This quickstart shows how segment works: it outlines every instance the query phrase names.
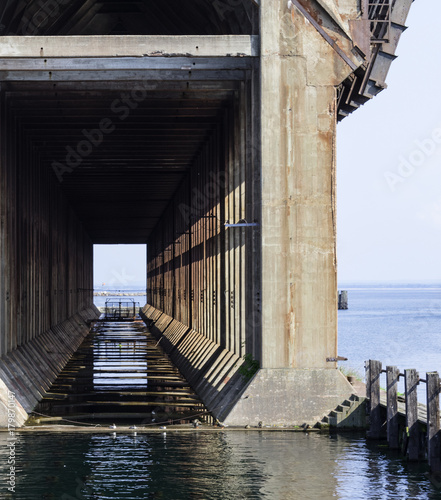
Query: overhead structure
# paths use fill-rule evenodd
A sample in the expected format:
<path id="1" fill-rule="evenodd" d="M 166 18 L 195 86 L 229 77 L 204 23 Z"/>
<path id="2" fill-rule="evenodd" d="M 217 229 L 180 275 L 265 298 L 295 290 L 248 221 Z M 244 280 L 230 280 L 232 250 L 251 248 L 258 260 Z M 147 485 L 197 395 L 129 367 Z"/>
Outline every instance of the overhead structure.
<path id="1" fill-rule="evenodd" d="M 147 243 L 148 303 L 142 313 L 155 335 L 214 415 L 227 423 L 280 425 L 313 422 L 346 398 L 352 389 L 337 369 L 337 313 L 335 187 L 335 128 L 338 121 L 384 88 L 386 76 L 412 0 L 350 0 L 342 3 L 335 0 L 198 0 L 186 1 L 42 0 L 10 2 L 0 8 L 0 186 L 1 192 L 0 375 L 4 401 L 13 393 L 24 417 L 42 397 L 87 332 L 87 322 L 98 316 L 92 302 L 92 244 Z"/>

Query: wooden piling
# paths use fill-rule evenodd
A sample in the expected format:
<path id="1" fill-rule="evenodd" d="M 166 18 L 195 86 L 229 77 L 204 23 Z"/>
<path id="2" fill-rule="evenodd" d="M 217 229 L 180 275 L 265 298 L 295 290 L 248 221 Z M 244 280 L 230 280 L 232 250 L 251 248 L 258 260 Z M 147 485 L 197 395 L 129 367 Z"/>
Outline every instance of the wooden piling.
<path id="1" fill-rule="evenodd" d="M 397 388 L 400 370 L 394 366 L 387 366 L 386 370 L 387 376 L 387 438 L 388 444 L 391 449 L 399 449 L 399 436 L 398 413 Z"/>
<path id="2" fill-rule="evenodd" d="M 367 436 L 371 439 L 379 439 L 382 425 L 381 417 L 380 396 L 380 376 L 382 369 L 382 363 L 379 361 L 369 360 L 369 368 L 368 372 L 369 376 L 369 381 L 368 385 L 369 389 L 368 395 L 370 400 L 370 430 Z"/>
<path id="3" fill-rule="evenodd" d="M 438 372 L 430 372 L 426 374 L 427 406 L 427 434 L 428 460 L 430 469 L 432 473 L 441 473 L 441 454 L 440 431 L 440 411 L 439 406 L 440 378 Z"/>
<path id="4" fill-rule="evenodd" d="M 407 456 L 410 461 L 418 461 L 420 453 L 419 447 L 420 443 L 419 435 L 418 418 L 417 386 L 419 382 L 419 375 L 415 369 L 407 369 L 405 372 L 405 389 L 406 411 L 406 427 L 407 449 Z"/>
<path id="5" fill-rule="evenodd" d="M 341 310 L 347 310 L 348 308 L 348 292 L 346 291 L 340 291 L 338 294 L 338 309 Z"/>

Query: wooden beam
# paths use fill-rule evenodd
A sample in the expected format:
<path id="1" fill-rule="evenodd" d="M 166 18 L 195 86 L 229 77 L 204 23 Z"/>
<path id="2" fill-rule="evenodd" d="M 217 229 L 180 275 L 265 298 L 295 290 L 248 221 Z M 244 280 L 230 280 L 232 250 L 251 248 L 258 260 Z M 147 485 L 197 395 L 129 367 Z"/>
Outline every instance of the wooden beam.
<path id="1" fill-rule="evenodd" d="M 135 82 L 147 79 L 166 81 L 183 81 L 187 82 L 198 81 L 240 80 L 247 80 L 246 71 L 240 70 L 204 70 L 195 72 L 182 70 L 169 70 L 161 71 L 149 69 L 145 70 L 131 70 L 127 71 L 121 70 L 116 71 L 103 69 L 94 71 L 26 71 L 0 71 L 0 81 L 33 81 L 56 82 L 72 81 L 76 82 L 93 81 L 130 81 Z"/>
<path id="2" fill-rule="evenodd" d="M 405 369 L 405 388 L 406 410 L 406 417 L 407 451 L 408 459 L 411 461 L 417 461 L 420 457 L 420 446 L 418 420 L 418 411 L 417 388 L 419 381 L 419 377 L 418 372 L 414 369 Z"/>
<path id="3" fill-rule="evenodd" d="M 382 362 L 374 360 L 369 360 L 369 393 L 367 393 L 370 400 L 370 428 L 367 436 L 371 439 L 379 439 L 380 437 L 382 426 L 380 399 L 380 377 L 382 369 Z"/>
<path id="4" fill-rule="evenodd" d="M 259 35 L 224 35 L 222 36 L 28 36 L 8 36 L 0 37 L 0 57 L 39 57 L 43 58 L 54 57 L 137 57 L 144 56 L 155 57 L 159 56 L 186 57 L 259 57 Z"/>
<path id="5" fill-rule="evenodd" d="M 441 473 L 441 447 L 440 424 L 440 410 L 439 406 L 440 378 L 438 372 L 431 372 L 426 374 L 427 386 L 427 428 L 428 460 L 431 472 L 437 474 Z"/>
<path id="6" fill-rule="evenodd" d="M 235 81 L 184 81 L 180 82 L 174 81 L 141 80 L 136 82 L 136 89 L 147 91 L 147 98 L 163 98 L 189 96 L 193 99 L 205 98 L 214 96 L 221 99 L 232 97 L 232 92 L 239 89 L 239 82 Z M 14 95 L 22 91 L 43 92 L 51 94 L 62 91 L 79 92 L 89 92 L 93 91 L 104 92 L 111 92 L 132 91 L 134 87 L 133 82 L 127 81 L 112 82 L 107 81 L 89 82 L 85 81 L 75 82 L 58 82 L 54 84 L 50 82 L 24 82 L 12 82 L 3 84 L 4 88 L 8 90 L 7 95 Z"/>
<path id="7" fill-rule="evenodd" d="M 387 436 L 388 444 L 391 449 L 399 449 L 399 434 L 398 413 L 397 390 L 400 370 L 394 366 L 387 366 L 386 370 L 387 374 Z"/>

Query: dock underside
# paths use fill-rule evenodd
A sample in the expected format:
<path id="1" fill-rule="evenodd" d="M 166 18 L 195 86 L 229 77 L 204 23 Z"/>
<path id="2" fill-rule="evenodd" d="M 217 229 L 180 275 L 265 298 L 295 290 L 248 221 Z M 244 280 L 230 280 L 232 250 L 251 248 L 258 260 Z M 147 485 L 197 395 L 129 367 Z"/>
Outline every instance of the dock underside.
<path id="1" fill-rule="evenodd" d="M 114 2 L 57 2 L 47 11 L 36 0 L 19 9 L 13 1 L 1 8 L 0 59 L 0 377 L 26 412 L 31 410 L 82 340 L 87 321 L 97 317 L 93 304 L 93 244 L 147 244 L 147 305 L 142 312 L 165 349 L 210 410 L 227 423 L 241 424 L 259 420 L 269 425 L 318 419 L 352 390 L 337 370 L 337 295 L 335 149 L 336 122 L 382 89 L 411 1 L 400 0 L 394 3 L 348 1 L 338 7 L 334 0 L 262 0 L 173 2 L 160 6 L 154 1 Z M 38 352 L 35 365 L 25 360 Z M 64 329 L 73 335 L 63 344 Z M 6 373 L 11 362 L 18 371 Z"/>

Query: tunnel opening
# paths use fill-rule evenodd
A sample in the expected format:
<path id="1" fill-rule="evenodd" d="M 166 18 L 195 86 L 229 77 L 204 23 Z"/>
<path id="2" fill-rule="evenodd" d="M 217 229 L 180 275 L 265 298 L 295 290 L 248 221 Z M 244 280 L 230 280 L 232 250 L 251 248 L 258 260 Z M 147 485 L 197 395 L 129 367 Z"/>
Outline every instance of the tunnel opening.
<path id="1" fill-rule="evenodd" d="M 144 306 L 147 302 L 146 291 L 146 245 L 94 245 L 94 276 L 93 280 L 94 286 L 94 305 L 103 313 L 102 309 L 110 301 L 131 301 L 136 304 L 137 309 Z"/>
<path id="2" fill-rule="evenodd" d="M 255 304 L 259 299 L 258 236 L 259 116 L 255 101 L 259 91 L 255 40 L 250 36 L 185 39 L 165 37 L 160 40 L 113 37 L 100 45 L 100 54 L 90 58 L 84 37 L 23 37 L 23 45 L 15 45 L 21 56 L 3 60 L 1 71 L 2 198 L 7 216 L 2 231 L 2 252 L 10 264 L 2 276 L 2 285 L 12 298 L 12 314 L 3 318 L 2 353 L 7 359 L 13 349 L 26 350 L 30 343 L 40 344 L 43 335 L 79 314 L 87 324 L 99 315 L 93 304 L 93 248 L 99 245 L 147 245 L 147 304 L 141 315 L 168 352 L 175 352 L 174 364 L 182 369 L 192 355 L 197 367 L 189 381 L 195 389 L 200 381 L 213 400 L 235 374 L 237 381 L 234 391 L 247 381 L 236 373 L 246 353 L 257 360 L 260 350 Z M 58 364 L 63 367 L 84 337 L 83 332 L 69 335 L 67 350 L 54 350 L 54 357 L 63 357 Z M 35 383 L 23 388 L 23 406 L 28 412 L 41 397 L 42 389 Z M 144 55 L 145 46 L 155 47 L 163 45 L 160 55 Z M 41 385 L 48 389 L 57 369 Z M 168 330 L 158 329 L 161 322 L 168 325 Z M 10 380 L 14 368 L 4 375 Z M 40 49 L 35 57 L 35 41 Z"/>
<path id="3" fill-rule="evenodd" d="M 146 245 L 94 245 L 94 304 L 101 314 L 100 320 L 113 321 L 129 321 L 138 318 L 140 308 L 145 306 L 147 302 L 146 289 Z"/>

